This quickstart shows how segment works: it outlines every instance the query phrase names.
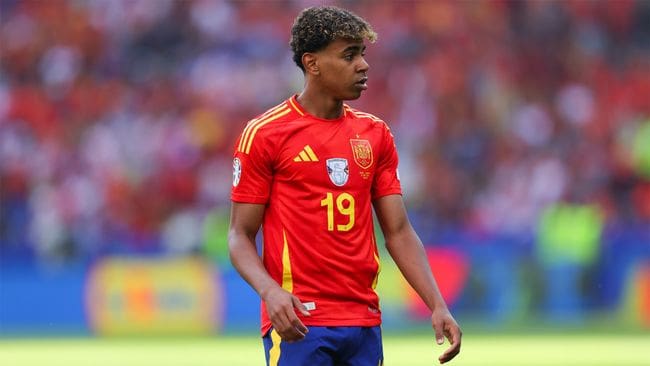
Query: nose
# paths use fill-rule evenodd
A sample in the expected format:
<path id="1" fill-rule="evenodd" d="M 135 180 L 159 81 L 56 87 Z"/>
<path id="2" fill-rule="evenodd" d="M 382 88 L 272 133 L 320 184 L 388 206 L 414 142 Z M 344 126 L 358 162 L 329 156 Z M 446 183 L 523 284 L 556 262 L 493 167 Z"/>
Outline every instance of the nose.
<path id="1" fill-rule="evenodd" d="M 362 57 L 361 56 L 360 61 L 357 67 L 357 70 L 364 73 L 368 71 L 370 66 L 369 65 L 367 61 L 366 61 L 364 57 Z"/>

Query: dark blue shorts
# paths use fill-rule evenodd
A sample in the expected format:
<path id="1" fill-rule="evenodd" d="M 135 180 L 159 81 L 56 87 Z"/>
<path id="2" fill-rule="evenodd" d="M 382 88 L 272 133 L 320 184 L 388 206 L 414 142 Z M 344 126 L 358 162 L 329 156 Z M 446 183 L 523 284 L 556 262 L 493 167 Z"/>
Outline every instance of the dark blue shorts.
<path id="1" fill-rule="evenodd" d="M 383 365 L 383 355 L 381 331 L 381 326 L 369 327 L 336 327 L 308 326 L 309 331 L 303 340 L 291 343 L 283 342 L 277 332 L 271 329 L 263 338 L 267 366 L 374 366 Z"/>

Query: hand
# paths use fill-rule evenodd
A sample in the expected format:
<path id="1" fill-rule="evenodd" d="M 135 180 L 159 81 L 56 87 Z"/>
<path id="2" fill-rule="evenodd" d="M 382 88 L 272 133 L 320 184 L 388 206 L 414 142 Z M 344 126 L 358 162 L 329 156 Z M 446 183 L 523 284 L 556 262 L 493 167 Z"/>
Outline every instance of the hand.
<path id="1" fill-rule="evenodd" d="M 447 308 L 434 311 L 431 318 L 437 344 L 442 345 L 444 341 L 445 336 L 451 345 L 438 359 L 441 364 L 445 363 L 451 360 L 460 352 L 462 332 L 460 328 L 448 310 Z"/>
<path id="2" fill-rule="evenodd" d="M 297 297 L 280 287 L 275 287 L 264 294 L 263 299 L 266 305 L 267 313 L 271 321 L 273 327 L 278 333 L 283 340 L 289 343 L 302 340 L 308 331 L 306 327 L 300 320 L 296 314 L 294 308 L 306 316 L 311 315 Z"/>

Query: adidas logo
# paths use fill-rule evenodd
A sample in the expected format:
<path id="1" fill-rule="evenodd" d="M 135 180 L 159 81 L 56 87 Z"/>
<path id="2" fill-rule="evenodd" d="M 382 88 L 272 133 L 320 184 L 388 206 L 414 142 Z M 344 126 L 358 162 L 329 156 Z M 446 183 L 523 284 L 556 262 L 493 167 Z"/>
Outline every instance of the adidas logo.
<path id="1" fill-rule="evenodd" d="M 319 160 L 316 155 L 312 149 L 309 145 L 306 145 L 303 149 L 293 160 L 295 162 L 315 162 L 319 161 Z"/>

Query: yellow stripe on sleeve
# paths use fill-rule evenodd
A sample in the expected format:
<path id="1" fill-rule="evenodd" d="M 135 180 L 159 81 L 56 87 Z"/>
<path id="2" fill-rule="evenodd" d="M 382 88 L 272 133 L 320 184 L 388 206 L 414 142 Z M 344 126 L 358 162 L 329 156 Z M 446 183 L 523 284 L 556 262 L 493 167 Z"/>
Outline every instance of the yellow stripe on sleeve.
<path id="1" fill-rule="evenodd" d="M 386 123 L 383 120 L 376 116 L 368 113 L 357 111 L 355 111 L 354 114 L 358 117 L 365 117 L 371 119 L 376 122 L 382 122 Z"/>
<path id="2" fill-rule="evenodd" d="M 288 109 L 288 106 L 284 103 L 283 103 L 269 110 L 259 117 L 250 121 L 246 126 L 242 134 L 238 148 L 238 151 L 243 152 L 251 132 L 257 124 L 263 121 L 277 113 L 283 110 Z"/>
<path id="3" fill-rule="evenodd" d="M 271 115 L 265 119 L 261 120 L 256 124 L 252 130 L 250 136 L 249 134 L 249 139 L 246 144 L 246 147 L 244 151 L 246 154 L 250 153 L 251 145 L 252 147 L 252 142 L 258 130 L 265 125 L 289 113 L 291 111 L 287 106 L 287 108 L 277 112 L 273 115 Z"/>

